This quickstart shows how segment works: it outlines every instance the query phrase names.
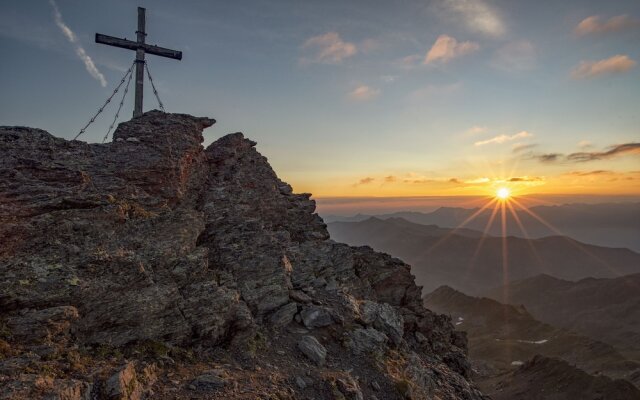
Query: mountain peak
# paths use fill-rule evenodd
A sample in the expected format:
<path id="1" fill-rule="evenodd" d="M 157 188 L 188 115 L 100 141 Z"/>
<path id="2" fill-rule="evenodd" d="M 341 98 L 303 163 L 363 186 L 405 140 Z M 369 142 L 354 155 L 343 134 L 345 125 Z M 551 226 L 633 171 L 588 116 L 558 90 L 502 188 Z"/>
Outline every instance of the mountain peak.
<path id="1" fill-rule="evenodd" d="M 56 396 L 70 386 L 83 395 L 109 396 L 132 386 L 148 396 L 231 396 L 236 387 L 255 381 L 259 392 L 295 394 L 299 397 L 326 398 L 337 390 L 344 396 L 372 397 L 374 390 L 349 372 L 356 366 L 359 376 L 380 383 L 375 395 L 381 398 L 398 398 L 396 378 L 384 365 L 400 371 L 415 396 L 470 399 L 484 398 L 467 379 L 470 369 L 464 340 L 447 319 L 439 318 L 424 308 L 408 264 L 365 247 L 354 247 L 332 242 L 309 194 L 295 194 L 290 186 L 279 179 L 254 142 L 237 133 L 224 136 L 203 149 L 202 130 L 216 122 L 211 119 L 153 111 L 120 125 L 109 144 L 90 144 L 56 138 L 43 131 L 28 128 L 0 127 L 0 180 L 0 242 L 9 244 L 0 250 L 0 317 L 7 325 L 0 347 L 12 366 L 9 398 L 33 398 L 37 389 Z M 38 389 L 25 367 L 59 371 L 45 389 Z M 83 353 L 83 368 L 68 370 L 65 354 Z M 273 371 L 283 374 L 275 382 Z"/>

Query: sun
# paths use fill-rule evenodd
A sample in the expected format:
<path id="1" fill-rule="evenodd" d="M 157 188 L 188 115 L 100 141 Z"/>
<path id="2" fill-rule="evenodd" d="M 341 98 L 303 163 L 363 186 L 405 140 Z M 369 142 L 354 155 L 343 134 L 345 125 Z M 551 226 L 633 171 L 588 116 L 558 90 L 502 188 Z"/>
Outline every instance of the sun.
<path id="1" fill-rule="evenodd" d="M 507 200 L 511 195 L 511 193 L 509 189 L 504 187 L 500 188 L 496 191 L 496 197 L 500 199 L 501 200 Z"/>

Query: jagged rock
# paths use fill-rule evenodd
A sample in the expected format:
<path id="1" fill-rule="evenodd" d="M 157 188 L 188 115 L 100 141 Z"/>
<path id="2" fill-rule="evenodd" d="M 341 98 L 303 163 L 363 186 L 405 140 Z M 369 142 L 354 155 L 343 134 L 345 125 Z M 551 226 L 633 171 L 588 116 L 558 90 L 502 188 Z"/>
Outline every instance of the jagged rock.
<path id="1" fill-rule="evenodd" d="M 160 371 L 149 376 L 167 376 L 170 368 L 191 373 L 157 381 L 153 386 L 154 398 L 186 398 L 192 395 L 188 388 L 195 376 L 203 375 L 195 366 L 222 358 L 237 368 L 261 359 L 284 374 L 300 374 L 287 356 L 309 331 L 293 323 L 285 329 L 264 329 L 274 325 L 287 324 L 292 315 L 310 329 L 322 328 L 323 342 L 328 349 L 338 349 L 340 337 L 352 344 L 359 356 L 346 352 L 332 360 L 331 371 L 346 371 L 354 366 L 377 377 L 381 387 L 378 398 L 392 398 L 393 377 L 377 369 L 381 360 L 366 356 L 373 349 L 387 358 L 396 353 L 407 359 L 412 351 L 419 355 L 421 369 L 439 371 L 431 392 L 442 399 L 482 399 L 465 377 L 466 341 L 457 335 L 449 319 L 424 309 L 420 291 L 406 263 L 366 247 L 354 247 L 332 242 L 309 194 L 297 194 L 276 176 L 266 159 L 256 151 L 255 144 L 239 133 L 223 136 L 204 149 L 202 131 L 215 120 L 152 111 L 119 125 L 110 144 L 91 144 L 57 138 L 42 130 L 20 127 L 0 127 L 0 251 L 0 332 L 10 347 L 5 360 L 30 360 L 26 363 L 2 363 L 14 399 L 34 399 L 36 381 L 19 378 L 30 367 L 59 370 L 62 378 L 94 383 L 97 392 L 105 390 L 98 377 L 110 376 L 127 359 L 139 365 L 148 360 L 150 350 L 139 351 L 142 343 L 155 343 L 154 357 Z M 229 383 L 217 389 L 216 396 L 230 396 L 243 383 L 228 376 Z M 260 382 L 267 382 L 266 369 L 256 369 L 246 373 Z M 318 341 L 313 357 L 321 362 L 327 351 Z M 309 384 L 305 390 L 318 398 L 327 398 L 324 392 Z M 141 369 L 136 381 L 147 389 L 147 374 Z M 290 383 L 274 382 L 272 390 L 290 390 Z M 388 337 L 396 344 L 396 351 L 385 353 Z M 363 315 L 366 321 L 367 329 L 360 328 Z"/>
<path id="2" fill-rule="evenodd" d="M 280 308 L 275 312 L 271 315 L 270 320 L 271 324 L 277 327 L 282 327 L 287 325 L 293 320 L 294 316 L 297 312 L 298 308 L 296 303 L 288 303 Z"/>
<path id="3" fill-rule="evenodd" d="M 323 365 L 327 354 L 327 350 L 315 337 L 306 335 L 301 338 L 297 345 L 298 349 L 308 358 L 318 365 Z"/>
<path id="4" fill-rule="evenodd" d="M 127 363 L 121 370 L 111 376 L 105 383 L 104 390 L 106 398 L 113 400 L 140 400 L 142 393 L 142 388 L 136 377 L 136 372 L 133 363 Z"/>
<path id="5" fill-rule="evenodd" d="M 363 394 L 358 384 L 355 380 L 350 377 L 346 378 L 340 378 L 335 381 L 335 386 L 337 390 L 340 394 L 346 400 L 363 400 L 364 398 Z"/>
<path id="6" fill-rule="evenodd" d="M 298 290 L 291 290 L 289 293 L 290 298 L 295 301 L 297 302 L 304 303 L 308 303 L 312 301 L 312 298 L 303 292 Z"/>
<path id="7" fill-rule="evenodd" d="M 346 346 L 351 349 L 353 353 L 358 355 L 363 354 L 378 353 L 386 351 L 388 338 L 385 334 L 373 328 L 370 327 L 365 329 L 359 328 L 356 329 L 349 334 L 346 340 Z"/>
<path id="8" fill-rule="evenodd" d="M 397 346 L 402 339 L 404 332 L 404 322 L 402 317 L 393 307 L 388 304 L 369 301 L 363 301 L 360 310 L 363 322 L 368 325 L 370 325 L 387 335 Z"/>
<path id="9" fill-rule="evenodd" d="M 72 321 L 79 317 L 77 308 L 70 306 L 59 306 L 38 310 L 23 310 L 18 315 L 7 320 L 7 326 L 17 338 L 27 341 L 43 341 L 50 340 L 53 336 L 68 331 Z"/>
<path id="10" fill-rule="evenodd" d="M 330 312 L 327 308 L 323 307 L 315 306 L 307 306 L 302 310 L 300 314 L 303 322 L 306 327 L 311 329 L 316 328 L 327 326 L 332 324 L 333 320 L 332 316 Z"/>

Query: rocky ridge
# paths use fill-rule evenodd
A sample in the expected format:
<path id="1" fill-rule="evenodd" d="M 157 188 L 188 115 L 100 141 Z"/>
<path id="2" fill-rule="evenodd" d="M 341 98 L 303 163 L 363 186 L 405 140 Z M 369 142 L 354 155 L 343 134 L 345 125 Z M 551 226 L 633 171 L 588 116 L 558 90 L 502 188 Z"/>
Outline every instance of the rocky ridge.
<path id="1" fill-rule="evenodd" d="M 111 399 L 184 398 L 398 399 L 403 398 L 480 399 L 485 397 L 470 383 L 465 335 L 455 331 L 449 318 L 425 309 L 408 264 L 366 247 L 352 247 L 332 241 L 308 194 L 294 194 L 291 187 L 279 179 L 252 142 L 239 133 L 225 136 L 204 149 L 202 131 L 216 122 L 210 119 L 153 111 L 119 125 L 110 144 L 90 144 L 57 138 L 37 128 L 0 127 L 0 398 Z"/>

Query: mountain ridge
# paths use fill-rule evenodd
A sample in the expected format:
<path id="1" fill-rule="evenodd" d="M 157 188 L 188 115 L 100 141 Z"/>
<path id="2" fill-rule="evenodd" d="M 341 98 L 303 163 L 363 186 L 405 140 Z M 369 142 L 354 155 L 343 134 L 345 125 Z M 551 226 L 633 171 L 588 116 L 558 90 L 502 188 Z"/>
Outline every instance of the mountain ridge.
<path id="1" fill-rule="evenodd" d="M 145 398 L 315 398 L 319 399 L 377 397 L 394 399 L 437 396 L 444 399 L 485 399 L 470 380 L 465 337 L 454 329 L 449 318 L 425 309 L 407 263 L 364 247 L 352 247 L 332 241 L 308 194 L 294 194 L 290 185 L 280 180 L 252 141 L 237 133 L 223 136 L 204 150 L 202 131 L 216 122 L 212 119 L 152 111 L 119 125 L 110 144 L 90 144 L 57 138 L 42 130 L 20 127 L 0 127 L 0 240 L 7 245 L 0 248 L 0 396 L 25 400 L 41 396 L 75 399 L 100 398 L 135 400 Z"/>

